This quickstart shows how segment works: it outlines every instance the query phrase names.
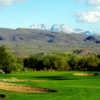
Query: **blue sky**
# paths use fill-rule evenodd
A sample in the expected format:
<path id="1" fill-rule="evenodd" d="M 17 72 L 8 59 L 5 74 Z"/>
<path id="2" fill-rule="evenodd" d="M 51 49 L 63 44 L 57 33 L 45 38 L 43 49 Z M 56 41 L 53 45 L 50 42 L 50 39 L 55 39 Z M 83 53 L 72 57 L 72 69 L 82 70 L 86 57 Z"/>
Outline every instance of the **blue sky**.
<path id="1" fill-rule="evenodd" d="M 33 24 L 65 24 L 69 27 L 74 29 L 76 28 L 80 28 L 86 30 L 90 30 L 94 32 L 100 32 L 100 8 L 98 4 L 100 4 L 100 0 L 0 0 L 0 27 L 13 28 L 28 26 L 30 26 Z"/>

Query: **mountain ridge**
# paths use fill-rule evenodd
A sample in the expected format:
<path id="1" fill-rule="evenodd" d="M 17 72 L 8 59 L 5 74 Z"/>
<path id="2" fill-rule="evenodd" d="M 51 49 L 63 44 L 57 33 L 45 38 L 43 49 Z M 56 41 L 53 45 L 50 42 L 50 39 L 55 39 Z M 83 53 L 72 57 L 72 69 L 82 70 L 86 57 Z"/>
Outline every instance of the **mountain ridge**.
<path id="1" fill-rule="evenodd" d="M 26 56 L 34 54 L 42 53 L 59 52 L 71 52 L 78 49 L 88 49 L 96 51 L 96 52 L 100 53 L 100 36 L 93 36 L 93 38 L 87 38 L 91 36 L 83 34 L 71 34 L 63 32 L 46 31 L 42 30 L 34 29 L 21 29 L 23 28 L 15 29 L 0 28 L 0 45 L 7 45 L 12 51 L 15 55 L 22 56 Z"/>

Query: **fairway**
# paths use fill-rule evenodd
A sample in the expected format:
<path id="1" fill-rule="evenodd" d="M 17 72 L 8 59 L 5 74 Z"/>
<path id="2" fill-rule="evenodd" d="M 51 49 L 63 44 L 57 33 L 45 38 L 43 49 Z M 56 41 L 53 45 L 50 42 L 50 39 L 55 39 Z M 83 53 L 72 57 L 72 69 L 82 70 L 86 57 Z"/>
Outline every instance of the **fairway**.
<path id="1" fill-rule="evenodd" d="M 0 82 L 5 82 L 18 85 L 27 85 L 32 87 L 43 88 L 52 90 L 56 90 L 56 92 L 42 93 L 24 93 L 11 91 L 5 90 L 0 90 L 0 93 L 5 95 L 5 98 L 1 98 L 1 99 L 8 100 L 99 100 L 100 96 L 100 73 L 98 72 L 96 76 L 88 77 L 90 76 L 72 76 L 74 75 L 72 74 L 76 72 L 31 72 L 29 73 L 20 73 L 3 75 L 2 73 L 0 76 Z"/>

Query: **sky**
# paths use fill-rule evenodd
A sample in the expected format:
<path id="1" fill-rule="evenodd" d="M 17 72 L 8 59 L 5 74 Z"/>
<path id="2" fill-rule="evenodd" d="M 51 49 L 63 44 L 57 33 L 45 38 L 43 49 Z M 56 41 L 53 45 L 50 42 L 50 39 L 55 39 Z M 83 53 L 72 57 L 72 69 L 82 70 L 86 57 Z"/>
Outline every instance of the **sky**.
<path id="1" fill-rule="evenodd" d="M 64 24 L 70 28 L 74 29 L 78 29 L 89 30 L 95 32 L 100 33 L 100 0 L 0 0 L 0 27 L 7 28 L 11 28 L 26 27 L 30 26 L 33 24 L 50 24 L 48 25 L 57 24 Z"/>

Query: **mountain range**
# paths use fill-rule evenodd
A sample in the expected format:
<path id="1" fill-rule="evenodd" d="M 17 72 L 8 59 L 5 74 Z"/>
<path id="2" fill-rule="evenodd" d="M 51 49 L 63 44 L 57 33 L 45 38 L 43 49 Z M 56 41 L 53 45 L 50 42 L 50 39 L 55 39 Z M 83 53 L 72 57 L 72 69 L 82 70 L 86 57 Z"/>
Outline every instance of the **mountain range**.
<path id="1" fill-rule="evenodd" d="M 91 35 L 81 34 L 75 33 L 71 34 L 63 32 L 58 32 L 45 30 L 35 29 L 30 29 L 22 28 L 14 29 L 0 28 L 0 45 L 5 45 L 10 48 L 13 53 L 18 56 L 25 56 L 37 54 L 42 53 L 59 52 L 71 52 L 73 51 L 82 49 L 82 50 L 86 49 L 87 50 L 92 50 L 96 52 L 96 53 L 100 53 L 100 36 L 95 36 Z"/>

